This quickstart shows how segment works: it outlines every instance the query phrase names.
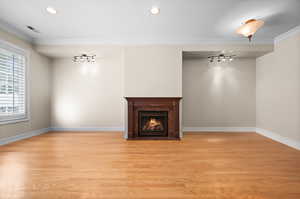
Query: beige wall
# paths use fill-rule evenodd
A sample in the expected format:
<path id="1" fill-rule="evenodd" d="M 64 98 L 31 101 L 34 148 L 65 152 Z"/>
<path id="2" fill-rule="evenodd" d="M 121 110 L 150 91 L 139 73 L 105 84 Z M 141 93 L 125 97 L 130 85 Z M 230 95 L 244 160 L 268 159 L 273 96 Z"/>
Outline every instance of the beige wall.
<path id="1" fill-rule="evenodd" d="M 104 56 L 98 59 L 96 64 L 89 65 L 77 64 L 73 62 L 71 58 L 57 59 L 53 61 L 53 87 L 52 110 L 52 127 L 69 128 L 87 128 L 85 127 L 102 128 L 106 127 L 111 128 L 119 127 L 122 128 L 124 124 L 123 119 L 123 110 L 124 112 L 122 89 L 122 75 L 121 50 L 117 50 L 117 51 Z"/>
<path id="2" fill-rule="evenodd" d="M 65 128 L 116 128 L 114 127 L 126 128 L 126 102 L 123 96 L 140 97 L 160 97 L 181 96 L 182 66 L 182 59 L 181 52 L 178 48 L 170 47 L 160 47 L 144 46 L 136 47 L 132 46 L 130 47 L 100 48 L 84 48 L 96 54 L 102 54 L 98 60 L 96 65 L 84 67 L 83 65 L 72 63 L 71 57 L 55 59 L 53 63 L 53 87 L 52 110 L 52 127 Z"/>
<path id="3" fill-rule="evenodd" d="M 183 60 L 183 127 L 255 127 L 255 59 L 237 59 L 230 63 L 213 64 L 209 64 L 207 59 L 200 59 L 191 58 Z"/>
<path id="4" fill-rule="evenodd" d="M 140 46 L 39 46 L 35 47 L 38 51 L 54 57 L 62 57 L 54 59 L 53 64 L 46 58 L 35 52 L 30 45 L 11 36 L 9 34 L 1 33 L 2 37 L 31 51 L 31 73 L 30 77 L 31 87 L 31 115 L 32 119 L 28 122 L 19 123 L 11 125 L 0 126 L 2 136 L 7 136 L 14 135 L 19 133 L 52 126 L 65 128 L 90 127 L 101 128 L 106 127 L 110 128 L 120 127 L 124 127 L 126 123 L 126 103 L 123 98 L 124 96 L 139 97 L 178 97 L 182 96 L 182 50 L 195 50 L 208 49 L 212 50 L 229 49 L 236 49 L 244 51 L 254 50 L 265 51 L 270 49 L 271 45 L 265 45 L 253 47 L 243 45 L 179 46 L 166 45 L 152 46 L 150 45 Z M 75 64 L 71 60 L 71 56 L 82 52 L 92 52 L 98 55 L 98 65 L 91 67 L 89 66 L 85 67 Z"/>
<path id="5" fill-rule="evenodd" d="M 256 90 L 257 100 L 256 113 L 257 127 L 260 128 L 271 131 L 281 136 L 295 140 L 300 141 L 300 34 L 298 34 L 275 44 L 275 50 L 274 52 L 257 59 L 257 68 L 256 72 L 257 80 L 257 85 Z"/>
<path id="6" fill-rule="evenodd" d="M 124 63 L 123 67 L 124 75 L 124 96 L 131 97 L 182 97 L 182 59 L 181 50 L 176 47 L 163 47 L 145 46 L 140 47 L 129 47 L 125 48 L 123 58 Z"/>
<path id="7" fill-rule="evenodd" d="M 32 46 L 26 42 L 23 41 L 10 34 L 0 30 L 0 39 L 15 45 L 26 50 L 30 53 L 29 68 L 29 78 L 30 115 L 31 119 L 27 122 L 22 122 L 11 124 L 0 125 L 0 139 L 8 137 L 17 135 L 22 133 L 49 127 L 50 125 L 50 95 L 51 91 L 50 87 L 51 83 L 51 62 L 49 59 L 33 50 Z"/>

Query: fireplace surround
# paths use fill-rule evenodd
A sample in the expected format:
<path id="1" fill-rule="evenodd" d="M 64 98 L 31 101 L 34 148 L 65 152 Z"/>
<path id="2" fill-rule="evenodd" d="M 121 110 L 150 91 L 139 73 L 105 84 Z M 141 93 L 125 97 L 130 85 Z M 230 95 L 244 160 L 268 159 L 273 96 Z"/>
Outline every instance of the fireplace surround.
<path id="1" fill-rule="evenodd" d="M 180 139 L 179 122 L 179 102 L 181 98 L 177 97 L 171 98 L 156 98 L 126 97 L 128 104 L 128 134 L 127 138 L 130 140 L 159 139 L 166 140 L 173 140 Z"/>

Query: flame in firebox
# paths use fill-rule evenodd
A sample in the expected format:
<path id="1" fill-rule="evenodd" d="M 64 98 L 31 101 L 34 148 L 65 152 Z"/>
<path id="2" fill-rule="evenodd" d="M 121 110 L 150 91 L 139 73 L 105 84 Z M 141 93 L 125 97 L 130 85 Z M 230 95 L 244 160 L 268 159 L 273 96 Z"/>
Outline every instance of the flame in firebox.
<path id="1" fill-rule="evenodd" d="M 150 131 L 148 130 L 152 131 L 150 130 L 154 131 L 152 130 L 158 130 L 162 131 L 163 129 L 163 127 L 162 122 L 154 118 L 150 118 L 143 127 L 143 130 Z"/>

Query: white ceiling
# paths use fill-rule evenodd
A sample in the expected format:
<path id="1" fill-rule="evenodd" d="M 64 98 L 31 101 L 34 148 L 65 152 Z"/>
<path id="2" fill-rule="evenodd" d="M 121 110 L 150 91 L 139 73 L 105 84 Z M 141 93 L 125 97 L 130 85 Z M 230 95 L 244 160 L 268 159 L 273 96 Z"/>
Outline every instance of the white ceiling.
<path id="1" fill-rule="evenodd" d="M 269 42 L 279 35 L 300 24 L 300 0 L 41 0 L 0 0 L 0 20 L 3 26 L 22 32 L 34 39 L 36 43 L 50 44 L 91 43 L 122 44 L 127 43 L 177 43 L 228 42 L 247 42 L 246 39 L 235 34 L 235 29 L 244 21 L 251 18 L 261 19 L 265 21 L 265 25 L 257 33 L 253 40 L 257 42 Z M 149 9 L 153 6 L 158 6 L 161 11 L 159 15 L 154 16 L 150 14 Z M 45 11 L 47 6 L 51 6 L 58 10 L 56 15 L 51 15 Z M 41 33 L 34 33 L 26 29 L 27 24 L 34 27 Z"/>

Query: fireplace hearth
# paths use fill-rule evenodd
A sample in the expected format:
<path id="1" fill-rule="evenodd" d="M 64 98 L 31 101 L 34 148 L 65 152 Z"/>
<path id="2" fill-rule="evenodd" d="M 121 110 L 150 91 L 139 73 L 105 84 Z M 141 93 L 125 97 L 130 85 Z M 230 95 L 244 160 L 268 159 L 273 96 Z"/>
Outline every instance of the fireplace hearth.
<path id="1" fill-rule="evenodd" d="M 179 102 L 181 98 L 135 98 L 127 97 L 128 105 L 128 139 L 180 139 L 179 132 Z"/>

